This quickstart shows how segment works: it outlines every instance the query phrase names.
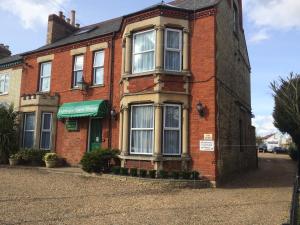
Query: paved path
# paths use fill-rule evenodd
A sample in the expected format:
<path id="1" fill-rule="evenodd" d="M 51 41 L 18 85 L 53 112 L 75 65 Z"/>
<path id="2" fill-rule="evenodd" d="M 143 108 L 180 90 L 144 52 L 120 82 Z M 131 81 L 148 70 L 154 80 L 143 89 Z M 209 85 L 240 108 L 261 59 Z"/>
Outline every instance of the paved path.
<path id="1" fill-rule="evenodd" d="M 44 224 L 68 224 L 76 225 L 103 224 L 107 225 L 132 224 L 151 224 L 190 225 L 194 224 L 251 225 L 277 225 L 287 221 L 289 210 L 295 164 L 286 156 L 269 154 L 260 154 L 260 170 L 243 175 L 232 181 L 222 188 L 216 189 L 172 189 L 165 187 L 154 186 L 150 184 L 137 184 L 130 181 L 126 182 L 101 178 L 86 177 L 69 173 L 62 174 L 50 173 L 45 170 L 23 170 L 19 168 L 0 168 L 0 225 L 17 224 L 27 225 Z"/>

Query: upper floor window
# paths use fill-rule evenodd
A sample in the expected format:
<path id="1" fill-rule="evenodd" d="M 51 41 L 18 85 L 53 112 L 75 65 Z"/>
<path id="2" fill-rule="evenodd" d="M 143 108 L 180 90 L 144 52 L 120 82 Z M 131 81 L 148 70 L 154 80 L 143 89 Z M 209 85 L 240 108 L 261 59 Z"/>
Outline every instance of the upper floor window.
<path id="1" fill-rule="evenodd" d="M 182 53 L 182 32 L 181 30 L 171 29 L 167 28 L 165 34 L 165 69 L 169 71 L 181 71 Z"/>
<path id="2" fill-rule="evenodd" d="M 0 95 L 3 94 L 8 94 L 8 88 L 9 80 L 9 76 L 6 74 L 2 74 L 4 75 L 0 75 Z"/>
<path id="3" fill-rule="evenodd" d="M 150 71 L 153 71 L 155 66 L 155 39 L 156 41 L 155 34 L 156 34 L 155 30 L 147 30 L 149 31 L 138 32 L 140 33 L 135 33 L 133 36 L 133 73 L 138 73 Z"/>
<path id="4" fill-rule="evenodd" d="M 42 92 L 46 92 L 50 91 L 51 72 L 52 63 L 50 62 L 40 63 L 40 82 L 39 91 Z"/>
<path id="5" fill-rule="evenodd" d="M 78 55 L 74 57 L 74 61 L 73 78 L 73 87 L 79 87 L 79 82 L 81 82 L 83 78 L 83 69 L 84 59 L 84 55 Z"/>
<path id="6" fill-rule="evenodd" d="M 94 53 L 94 57 L 93 72 L 93 84 L 95 85 L 99 85 L 104 84 L 104 51 L 98 51 Z"/>
<path id="7" fill-rule="evenodd" d="M 233 28 L 234 32 L 236 32 L 237 34 L 238 30 L 239 20 L 238 9 L 235 3 L 234 2 L 233 9 Z"/>

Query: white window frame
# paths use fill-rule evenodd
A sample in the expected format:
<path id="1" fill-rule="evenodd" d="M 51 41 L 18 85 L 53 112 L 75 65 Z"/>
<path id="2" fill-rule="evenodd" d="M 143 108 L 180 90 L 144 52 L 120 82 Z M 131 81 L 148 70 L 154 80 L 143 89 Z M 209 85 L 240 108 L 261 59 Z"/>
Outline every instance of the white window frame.
<path id="1" fill-rule="evenodd" d="M 43 150 L 50 150 L 52 146 L 52 124 L 53 114 L 50 112 L 42 112 L 42 118 L 41 116 L 42 122 L 41 126 L 40 139 L 40 149 Z M 42 148 L 42 140 L 43 142 L 42 137 L 43 137 L 42 134 L 44 132 L 49 132 L 50 134 L 49 147 L 48 149 L 44 148 Z M 44 115 L 50 115 L 50 128 L 48 129 L 44 129 Z"/>
<path id="2" fill-rule="evenodd" d="M 93 68 L 93 85 L 103 85 L 104 83 L 104 68 L 105 58 L 105 54 L 104 50 L 99 50 L 94 52 Z M 103 69 L 103 82 L 101 83 L 95 83 L 96 79 L 96 70 L 99 69 Z M 96 55 L 98 54 L 103 54 L 103 64 L 99 66 L 97 66 L 95 65 L 96 59 Z"/>
<path id="3" fill-rule="evenodd" d="M 7 74 L 0 74 L 0 82 L 3 82 L 4 86 L 4 88 L 3 92 L 0 92 L 0 95 L 7 95 L 9 92 L 9 75 Z"/>
<path id="4" fill-rule="evenodd" d="M 182 106 L 179 104 L 164 104 L 164 109 L 163 126 L 163 152 L 162 150 L 163 155 L 170 156 L 180 156 L 182 152 L 182 140 L 181 142 L 182 136 Z M 175 131 L 179 131 L 179 152 L 176 154 L 165 153 L 164 145 L 165 139 L 165 130 Z M 170 127 L 166 127 L 166 107 L 168 107 L 169 106 L 174 107 L 178 107 L 179 111 L 179 126 L 178 128 Z"/>
<path id="5" fill-rule="evenodd" d="M 76 80 L 75 78 L 75 74 L 77 78 L 77 72 L 82 71 L 82 80 L 84 76 L 83 72 L 84 70 L 84 64 L 85 60 L 84 59 L 84 55 L 82 54 L 79 55 L 75 55 L 74 58 L 73 73 L 73 88 L 78 88 L 79 86 L 78 87 L 78 82 L 77 80 L 77 85 L 75 85 Z M 78 57 L 82 57 L 83 59 L 82 69 L 77 69 L 76 71 L 76 64 Z"/>
<path id="6" fill-rule="evenodd" d="M 153 113 L 152 128 L 132 128 L 132 124 L 133 120 L 132 119 L 133 111 L 133 107 L 139 107 L 150 106 L 154 107 L 155 106 L 152 104 L 134 104 L 136 105 L 131 105 L 130 118 L 131 116 L 130 121 L 130 154 L 133 155 L 153 155 L 154 149 L 154 123 L 155 117 L 154 108 L 153 109 Z M 132 152 L 132 131 L 135 130 L 143 130 L 147 131 L 149 130 L 153 132 L 152 139 L 152 152 L 150 153 L 140 153 Z"/>
<path id="7" fill-rule="evenodd" d="M 182 70 L 182 52 L 182 35 L 182 30 L 169 28 L 167 28 L 166 27 L 165 32 L 164 47 L 165 45 L 164 54 L 164 67 L 166 71 L 179 72 L 183 71 Z M 175 70 L 167 69 L 166 66 L 166 61 L 167 55 L 166 53 L 167 51 L 178 52 L 180 53 L 180 68 L 179 70 Z M 169 48 L 167 46 L 168 31 L 178 32 L 179 34 L 179 49 Z"/>
<path id="8" fill-rule="evenodd" d="M 132 73 L 135 74 L 144 73 L 152 71 L 154 71 L 156 66 L 156 37 L 157 33 L 155 29 L 152 29 L 144 31 L 134 33 L 133 36 L 132 54 Z M 140 35 L 138 34 L 149 33 L 151 32 L 154 32 L 154 48 L 153 50 L 149 50 L 136 53 L 135 50 L 135 36 Z M 150 53 L 148 52 L 153 52 L 153 68 L 149 70 L 137 72 L 134 71 L 134 59 L 136 55 L 140 55 L 144 53 Z"/>
<path id="9" fill-rule="evenodd" d="M 36 115 L 34 112 L 26 112 L 24 115 L 23 133 L 23 147 L 25 147 L 25 133 L 28 132 L 33 132 L 33 144 L 32 148 L 34 146 L 34 142 L 35 136 L 34 138 L 35 133 L 36 123 L 35 119 Z M 26 126 L 27 118 L 28 115 L 33 115 L 34 117 L 34 129 L 32 130 L 26 130 Z"/>
<path id="10" fill-rule="evenodd" d="M 51 83 L 52 66 L 52 62 L 50 61 L 46 62 L 44 62 L 40 63 L 40 80 L 39 91 L 42 92 L 48 92 L 50 91 Z M 47 90 L 42 90 L 42 83 L 43 79 L 47 79 L 45 78 L 49 78 L 49 89 Z M 45 65 L 46 64 L 50 64 L 50 69 L 51 67 L 50 74 L 48 75 L 43 75 L 43 65 Z"/>

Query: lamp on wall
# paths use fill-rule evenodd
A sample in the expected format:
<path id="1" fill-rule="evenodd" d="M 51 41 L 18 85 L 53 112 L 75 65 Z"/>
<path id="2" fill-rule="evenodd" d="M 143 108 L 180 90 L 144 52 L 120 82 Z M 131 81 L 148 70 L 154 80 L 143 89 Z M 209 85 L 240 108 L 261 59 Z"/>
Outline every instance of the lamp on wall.
<path id="1" fill-rule="evenodd" d="M 110 112 L 112 118 L 116 120 L 117 118 L 117 113 L 115 109 L 113 107 Z"/>
<path id="2" fill-rule="evenodd" d="M 202 103 L 199 101 L 196 107 L 198 112 L 200 116 L 201 117 L 205 117 L 206 113 L 206 106 Z"/>
<path id="3" fill-rule="evenodd" d="M 79 83 L 77 83 L 80 90 L 87 92 L 87 91 L 89 87 L 88 83 L 85 82 L 84 78 L 83 78 L 79 81 L 77 82 Z"/>

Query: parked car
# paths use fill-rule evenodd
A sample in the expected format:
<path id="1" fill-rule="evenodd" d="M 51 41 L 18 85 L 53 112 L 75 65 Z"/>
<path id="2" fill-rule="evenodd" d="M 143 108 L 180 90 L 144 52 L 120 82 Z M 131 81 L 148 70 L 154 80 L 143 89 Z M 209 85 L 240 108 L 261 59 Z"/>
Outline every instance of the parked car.
<path id="1" fill-rule="evenodd" d="M 273 153 L 277 154 L 282 153 L 282 154 L 286 154 L 288 151 L 286 148 L 276 147 L 273 148 Z"/>
<path id="2" fill-rule="evenodd" d="M 260 146 L 259 144 L 258 151 L 261 152 L 266 152 L 267 150 L 267 145 L 263 144 L 261 144 Z"/>

